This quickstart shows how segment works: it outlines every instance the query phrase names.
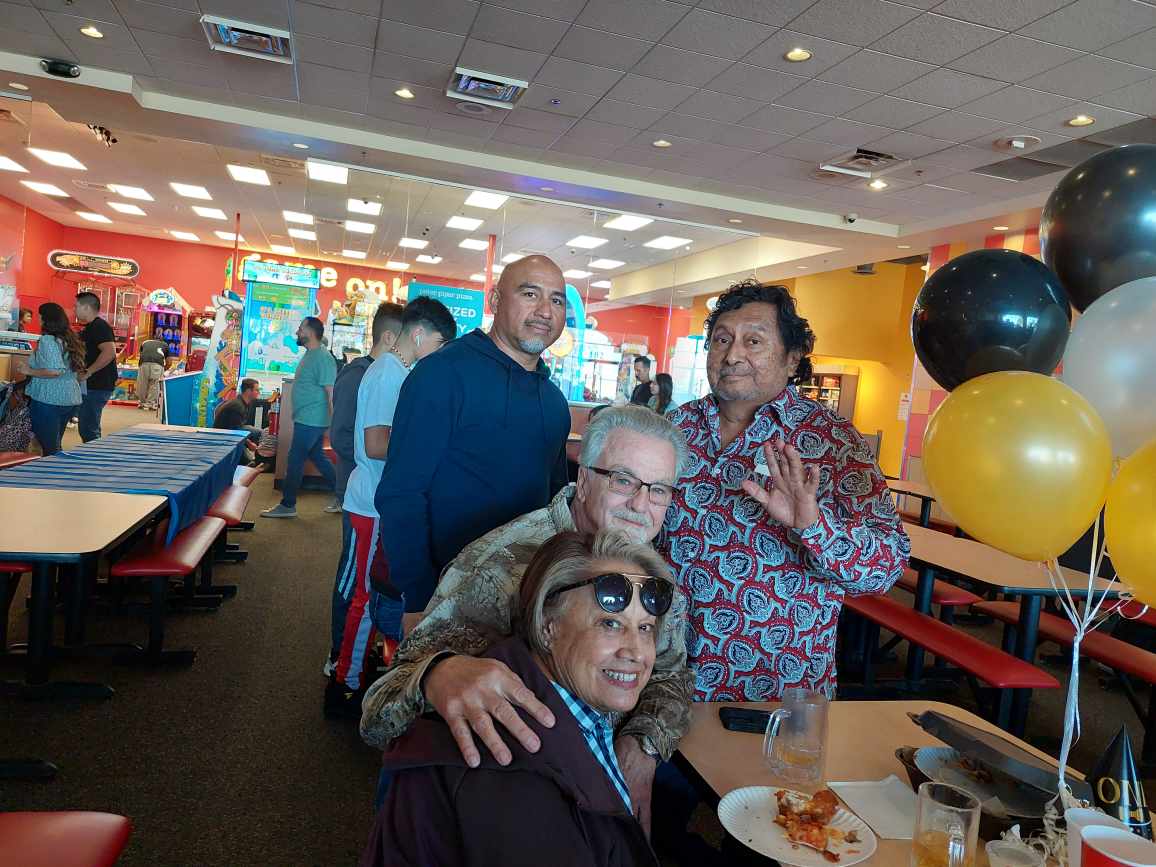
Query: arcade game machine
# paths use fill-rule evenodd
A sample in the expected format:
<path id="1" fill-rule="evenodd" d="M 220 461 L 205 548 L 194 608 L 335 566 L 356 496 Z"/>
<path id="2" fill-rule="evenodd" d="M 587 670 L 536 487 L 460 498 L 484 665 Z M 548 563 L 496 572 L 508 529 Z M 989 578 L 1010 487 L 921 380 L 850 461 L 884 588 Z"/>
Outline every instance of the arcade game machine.
<path id="1" fill-rule="evenodd" d="M 281 264 L 252 259 L 243 259 L 241 271 L 245 298 L 241 321 L 242 331 L 239 376 L 257 379 L 263 396 L 281 388 L 283 379 L 293 376 L 303 351 L 296 343 L 296 333 L 301 320 L 317 312 L 316 296 L 320 285 L 320 271 L 310 266 Z"/>
<path id="2" fill-rule="evenodd" d="M 150 291 L 140 306 L 135 327 L 120 356 L 118 367 L 118 382 L 112 399 L 114 403 L 126 403 L 139 402 L 136 391 L 140 346 L 160 329 L 170 360 L 166 372 L 171 373 L 184 369 L 187 357 L 191 307 L 175 289 L 171 288 Z"/>
<path id="3" fill-rule="evenodd" d="M 344 302 L 335 299 L 332 303 L 326 321 L 326 332 L 330 339 L 330 349 L 334 355 L 346 361 L 356 357 L 366 355 L 372 347 L 371 326 L 373 316 L 382 299 L 367 289 L 360 292 L 350 289 Z"/>

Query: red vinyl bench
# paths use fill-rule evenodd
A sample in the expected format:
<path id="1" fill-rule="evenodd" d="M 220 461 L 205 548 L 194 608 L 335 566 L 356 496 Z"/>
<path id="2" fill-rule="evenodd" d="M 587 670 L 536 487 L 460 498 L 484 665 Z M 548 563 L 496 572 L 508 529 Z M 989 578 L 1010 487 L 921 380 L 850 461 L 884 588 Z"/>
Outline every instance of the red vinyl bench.
<path id="1" fill-rule="evenodd" d="M 0 469 L 20 465 L 37 459 L 39 456 L 25 452 L 11 451 L 0 451 Z"/>
<path id="2" fill-rule="evenodd" d="M 843 603 L 846 608 L 875 625 L 875 629 L 882 627 L 961 669 L 974 679 L 1000 691 L 994 714 L 996 723 L 1006 729 L 1010 723 L 1011 689 L 1059 688 L 1060 684 L 1056 678 L 1035 666 L 960 630 L 884 596 L 848 596 Z M 866 661 L 864 684 L 870 688 L 872 679 L 869 655 Z M 877 641 L 870 640 L 868 646 L 873 647 Z"/>
<path id="3" fill-rule="evenodd" d="M 252 496 L 251 488 L 235 483 L 226 489 L 209 508 L 207 514 L 225 520 L 227 528 L 246 531 L 253 529 L 253 522 L 244 520 L 244 514 Z M 246 562 L 248 554 L 237 545 L 228 542 L 225 533 L 218 540 L 214 555 L 218 561 L 229 562 Z M 235 591 L 227 595 L 235 595 Z"/>
<path id="4" fill-rule="evenodd" d="M 219 604 L 220 596 L 212 596 L 211 571 L 212 558 L 210 554 L 216 540 L 225 530 L 225 520 L 206 515 L 177 534 L 169 545 L 163 543 L 164 531 L 163 526 L 149 539 L 111 566 L 109 575 L 119 578 L 150 578 L 150 597 L 149 640 L 142 657 L 147 661 L 191 664 L 195 658 L 194 650 L 163 650 L 164 623 L 168 608 L 168 584 L 171 577 L 184 577 L 187 596 L 192 597 L 192 575 L 201 567 L 201 583 L 197 589 L 205 591 Z"/>
<path id="5" fill-rule="evenodd" d="M 234 484 L 246 487 L 250 487 L 261 474 L 262 469 L 259 467 L 238 466 L 235 470 L 233 480 Z"/>
<path id="6" fill-rule="evenodd" d="M 1156 761 L 1156 654 L 1136 646 L 1098 629 L 1086 634 L 1081 642 L 1081 654 L 1110 668 L 1120 675 L 1126 696 L 1146 729 L 1141 759 L 1146 765 Z M 1070 648 L 1074 640 L 1075 628 L 1067 618 L 1041 611 L 1038 630 L 1040 638 Z M 1017 601 L 980 602 L 974 608 L 1014 628 L 1019 625 L 1020 605 Z M 1151 685 L 1153 690 L 1145 710 L 1128 677 L 1135 678 Z M 1135 605 L 1134 612 L 1138 613 L 1142 606 L 1134 603 L 1124 603 Z"/>
<path id="7" fill-rule="evenodd" d="M 948 581 L 934 578 L 931 603 L 941 607 L 940 620 L 951 625 L 954 620 L 954 609 L 958 607 L 968 607 L 983 601 L 983 598 Z M 896 586 L 914 594 L 917 588 L 919 575 L 915 569 L 906 568 L 897 582 Z"/>
<path id="8" fill-rule="evenodd" d="M 31 572 L 33 568 L 32 564 L 18 561 L 0 561 L 0 654 L 8 649 L 7 637 L 9 610 L 16 593 L 19 584 L 20 578 L 24 573 Z"/>
<path id="9" fill-rule="evenodd" d="M 113 867 L 126 846 L 131 830 L 131 822 L 125 817 L 104 812 L 63 811 L 59 812 L 0 812 L 0 867 Z"/>

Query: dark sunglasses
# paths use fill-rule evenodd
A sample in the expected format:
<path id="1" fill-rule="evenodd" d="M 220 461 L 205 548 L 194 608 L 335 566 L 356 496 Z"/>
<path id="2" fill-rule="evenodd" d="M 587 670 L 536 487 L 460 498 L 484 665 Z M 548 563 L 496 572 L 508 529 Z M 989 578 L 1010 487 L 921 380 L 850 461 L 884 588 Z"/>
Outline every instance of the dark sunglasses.
<path id="1" fill-rule="evenodd" d="M 582 581 L 565 585 L 550 592 L 546 599 L 551 599 L 566 591 L 593 584 L 597 601 L 601 609 L 609 613 L 621 613 L 630 605 L 636 585 L 640 588 L 640 601 L 645 611 L 656 617 L 664 615 L 670 608 L 673 596 L 673 586 L 668 582 L 659 580 L 651 576 L 626 573 L 606 573 Z"/>

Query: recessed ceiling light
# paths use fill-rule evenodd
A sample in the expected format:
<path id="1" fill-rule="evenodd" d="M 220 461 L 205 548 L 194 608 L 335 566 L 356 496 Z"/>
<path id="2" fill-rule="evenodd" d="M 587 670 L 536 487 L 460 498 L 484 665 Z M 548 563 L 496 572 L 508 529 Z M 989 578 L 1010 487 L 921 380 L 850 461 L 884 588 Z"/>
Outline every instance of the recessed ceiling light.
<path id="1" fill-rule="evenodd" d="M 603 258 L 589 262 L 588 267 L 598 270 L 608 270 L 618 268 L 626 263 L 618 260 Z"/>
<path id="2" fill-rule="evenodd" d="M 0 170 L 15 172 L 27 173 L 27 169 L 6 156 L 0 156 Z"/>
<path id="3" fill-rule="evenodd" d="M 1010 227 L 1003 225 L 992 226 L 992 230 L 1001 232 L 1009 230 Z"/>
<path id="4" fill-rule="evenodd" d="M 509 196 L 495 193 L 480 191 L 473 191 L 467 198 L 464 204 L 468 206 L 477 207 L 494 210 L 498 209 L 508 200 Z"/>
<path id="5" fill-rule="evenodd" d="M 502 257 L 501 261 L 506 264 L 510 264 L 526 257 L 524 253 L 509 253 Z"/>
<path id="6" fill-rule="evenodd" d="M 275 244 L 271 244 L 270 249 L 271 251 L 280 255 L 292 256 L 297 254 L 296 253 L 295 249 L 291 246 Z"/>
<path id="7" fill-rule="evenodd" d="M 791 49 L 784 54 L 784 58 L 790 62 L 803 62 L 812 58 L 813 54 L 810 50 L 798 46 Z"/>
<path id="8" fill-rule="evenodd" d="M 367 252 L 345 249 L 344 248 L 341 255 L 347 258 L 358 259 L 365 259 L 367 256 Z"/>
<path id="9" fill-rule="evenodd" d="M 681 238 L 673 236 L 661 236 L 645 243 L 644 246 L 656 249 L 669 250 L 692 243 L 690 239 Z"/>
<path id="10" fill-rule="evenodd" d="M 373 234 L 376 228 L 375 224 L 363 222 L 348 219 L 344 221 L 344 226 L 347 231 L 363 234 Z"/>
<path id="11" fill-rule="evenodd" d="M 625 231 L 634 231 L 653 222 L 653 219 L 629 214 L 622 214 L 602 224 L 604 228 Z"/>
<path id="12" fill-rule="evenodd" d="M 380 216 L 382 209 L 382 203 L 378 201 L 372 201 L 365 199 L 348 198 L 347 206 L 348 212 L 372 216 Z"/>
<path id="13" fill-rule="evenodd" d="M 395 95 L 402 99 L 411 100 L 415 98 L 414 94 L 408 87 L 403 87 L 394 91 Z"/>
<path id="14" fill-rule="evenodd" d="M 470 275 L 469 280 L 475 282 L 484 283 L 486 278 L 484 274 L 480 273 L 475 273 Z"/>
<path id="15" fill-rule="evenodd" d="M 476 239 L 467 238 L 460 242 L 458 246 L 465 249 L 481 251 L 488 248 L 488 242 Z"/>
<path id="16" fill-rule="evenodd" d="M 660 138 L 653 141 L 652 146 L 656 148 L 669 148 L 673 145 L 671 142 L 665 139 Z"/>
<path id="17" fill-rule="evenodd" d="M 26 149 L 33 155 L 45 163 L 58 167 L 80 170 L 86 170 L 85 166 L 69 154 L 62 152 L 30 147 Z"/>
<path id="18" fill-rule="evenodd" d="M 483 220 L 454 215 L 450 217 L 445 224 L 447 228 L 469 231 L 474 231 L 482 225 Z"/>
<path id="19" fill-rule="evenodd" d="M 1091 125 L 1095 123 L 1095 118 L 1092 116 L 1084 114 L 1080 114 L 1066 121 L 1066 125 L 1073 127 L 1082 127 Z"/>
<path id="20" fill-rule="evenodd" d="M 239 236 L 231 232 L 218 230 L 213 233 L 219 238 L 226 241 L 235 241 L 239 243 L 244 243 L 245 241 L 244 236 Z"/>
<path id="21" fill-rule="evenodd" d="M 419 254 L 416 258 L 418 262 L 429 264 L 438 264 L 442 261 L 443 257 L 436 255 Z"/>
<path id="22" fill-rule="evenodd" d="M 140 201 L 154 201 L 153 197 L 144 189 L 139 187 L 116 184 L 108 184 L 107 187 L 110 191 L 124 198 L 132 199 Z"/>
<path id="23" fill-rule="evenodd" d="M 410 263 L 390 260 L 386 263 L 385 267 L 390 270 L 403 271 L 410 268 Z"/>
<path id="24" fill-rule="evenodd" d="M 87 221 L 99 223 L 111 223 L 112 221 L 106 216 L 98 213 L 83 211 L 77 211 L 76 214 Z"/>
<path id="25" fill-rule="evenodd" d="M 590 283 L 591 288 L 603 288 L 608 289 L 612 288 L 612 283 L 608 280 L 598 280 Z"/>
<path id="26" fill-rule="evenodd" d="M 314 225 L 314 216 L 310 214 L 299 212 L 284 210 L 283 215 L 284 220 L 289 223 L 296 223 L 306 225 Z"/>
<path id="27" fill-rule="evenodd" d="M 739 218 L 728 218 L 728 223 L 733 224 L 742 224 L 743 220 Z"/>
<path id="28" fill-rule="evenodd" d="M 404 237 L 399 240 L 398 245 L 403 248 L 424 249 L 427 247 L 429 242 L 427 240 Z"/>
<path id="29" fill-rule="evenodd" d="M 910 249 L 912 245 L 902 244 L 898 244 L 896 249 Z"/>
<path id="30" fill-rule="evenodd" d="M 108 206 L 114 210 L 124 214 L 139 216 L 146 216 L 146 212 L 136 205 L 128 203 L 116 202 L 108 202 Z"/>
<path id="31" fill-rule="evenodd" d="M 170 182 L 170 187 L 180 196 L 193 199 L 211 201 L 212 197 L 204 186 L 174 182 Z"/>
<path id="32" fill-rule="evenodd" d="M 584 279 L 591 276 L 591 272 L 578 269 L 570 269 L 563 272 L 563 277 L 570 279 Z"/>
<path id="33" fill-rule="evenodd" d="M 231 164 L 227 164 L 227 169 L 233 179 L 239 182 L 265 186 L 270 186 L 270 180 L 266 171 L 262 169 Z"/>
<path id="34" fill-rule="evenodd" d="M 306 164 L 308 176 L 312 180 L 341 184 L 348 184 L 348 167 L 319 162 L 309 159 Z"/>
<path id="35" fill-rule="evenodd" d="M 201 206 L 192 206 L 192 210 L 198 215 L 205 218 L 212 219 L 223 220 L 227 219 L 226 215 L 221 209 Z"/>
<path id="36" fill-rule="evenodd" d="M 295 148 L 303 150 L 307 150 L 310 149 L 310 145 L 302 142 L 295 142 L 291 144 Z"/>
<path id="37" fill-rule="evenodd" d="M 566 242 L 568 246 L 584 249 L 593 249 L 603 245 L 608 242 L 608 239 L 600 238 L 591 236 L 579 235 Z"/>
<path id="38" fill-rule="evenodd" d="M 289 228 L 288 231 L 289 236 L 303 240 L 316 241 L 316 231 L 294 228 Z"/>
<path id="39" fill-rule="evenodd" d="M 176 230 L 169 230 L 170 235 L 181 240 L 192 241 L 199 241 L 199 237 L 194 233 L 186 231 Z"/>
<path id="40" fill-rule="evenodd" d="M 36 192 L 49 196 L 62 197 L 68 197 L 69 194 L 55 185 L 47 183 L 30 181 L 21 181 L 20 183 Z"/>
<path id="41" fill-rule="evenodd" d="M 96 39 L 100 39 L 104 37 L 104 35 L 95 25 L 89 24 L 80 28 L 80 32 L 87 37 Z"/>
<path id="42" fill-rule="evenodd" d="M 8 82 L 8 86 L 14 90 L 21 91 L 29 91 L 29 86 L 25 84 L 18 82 Z"/>
<path id="43" fill-rule="evenodd" d="M 882 179 L 878 178 L 869 182 L 868 187 L 874 190 L 881 190 L 886 188 L 890 185 Z"/>

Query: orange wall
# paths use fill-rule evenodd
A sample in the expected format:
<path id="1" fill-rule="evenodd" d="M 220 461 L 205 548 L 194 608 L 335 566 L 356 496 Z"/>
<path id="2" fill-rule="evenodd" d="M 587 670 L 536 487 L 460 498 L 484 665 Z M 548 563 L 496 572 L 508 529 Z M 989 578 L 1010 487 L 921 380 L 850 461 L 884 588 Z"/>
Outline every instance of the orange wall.
<path id="1" fill-rule="evenodd" d="M 670 355 L 679 337 L 686 336 L 690 333 L 692 311 L 679 308 L 670 309 L 663 307 L 648 305 L 634 305 L 627 307 L 600 311 L 591 315 L 597 320 L 599 330 L 618 342 L 625 338 L 643 339 L 657 362 L 657 373 L 668 370 Z"/>

